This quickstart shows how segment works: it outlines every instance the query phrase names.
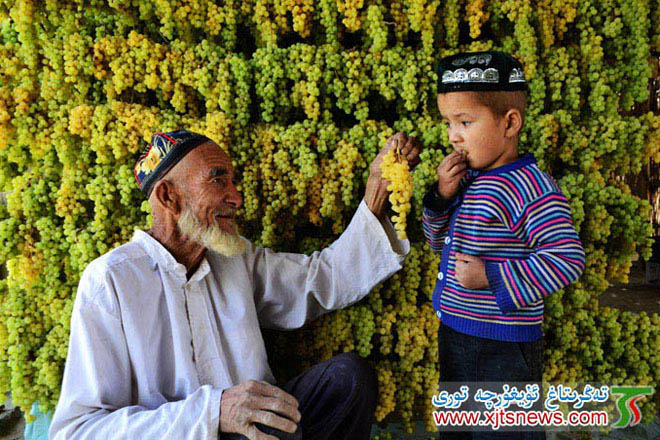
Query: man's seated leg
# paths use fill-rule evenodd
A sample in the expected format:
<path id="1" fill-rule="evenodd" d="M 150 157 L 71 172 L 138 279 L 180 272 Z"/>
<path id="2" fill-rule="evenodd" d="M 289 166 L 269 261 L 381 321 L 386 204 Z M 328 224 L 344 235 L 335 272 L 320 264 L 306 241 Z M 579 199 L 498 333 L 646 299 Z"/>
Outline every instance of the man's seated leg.
<path id="1" fill-rule="evenodd" d="M 295 434 L 290 434 L 258 424 L 258 428 L 265 433 L 275 436 L 281 440 L 323 440 L 327 439 L 340 440 L 366 440 L 370 438 L 378 392 L 377 380 L 374 372 L 366 360 L 354 353 L 344 353 L 333 357 L 329 360 L 315 365 L 289 381 L 278 386 L 298 400 L 302 418 Z M 221 439 L 242 440 L 247 438 L 241 435 L 234 434 L 227 436 L 222 434 Z"/>
<path id="2" fill-rule="evenodd" d="M 343 353 L 312 367 L 286 383 L 279 386 L 298 400 L 302 418 L 301 423 L 304 440 L 334 439 L 339 440 L 346 439 L 357 440 L 370 438 L 378 392 L 377 378 L 372 368 L 365 359 L 354 353 Z"/>

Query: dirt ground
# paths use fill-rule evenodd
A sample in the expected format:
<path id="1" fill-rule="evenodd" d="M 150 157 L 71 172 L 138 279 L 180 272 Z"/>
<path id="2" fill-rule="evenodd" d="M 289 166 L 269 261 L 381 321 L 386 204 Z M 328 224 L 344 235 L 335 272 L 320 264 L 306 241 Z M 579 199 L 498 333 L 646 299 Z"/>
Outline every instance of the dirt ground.
<path id="1" fill-rule="evenodd" d="M 600 296 L 599 301 L 602 306 L 608 306 L 633 312 L 645 311 L 648 313 L 656 313 L 660 314 L 660 284 L 651 285 L 646 283 L 646 265 L 644 261 L 640 260 L 633 263 L 627 284 L 618 283 L 610 287 L 604 294 Z"/>

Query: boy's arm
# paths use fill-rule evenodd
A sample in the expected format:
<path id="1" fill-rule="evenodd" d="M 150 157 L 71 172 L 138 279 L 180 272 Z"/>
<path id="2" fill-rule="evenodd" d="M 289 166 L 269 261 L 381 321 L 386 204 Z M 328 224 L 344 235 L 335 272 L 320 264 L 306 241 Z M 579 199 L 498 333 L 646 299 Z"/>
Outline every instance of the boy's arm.
<path id="1" fill-rule="evenodd" d="M 550 192 L 525 205 L 519 217 L 511 222 L 505 221 L 510 230 L 533 251 L 525 259 L 509 259 L 502 262 L 486 262 L 485 267 L 489 284 L 503 313 L 512 312 L 538 302 L 551 293 L 563 288 L 578 279 L 584 270 L 585 254 L 580 239 L 573 226 L 569 204 L 562 192 Z"/>
<path id="2" fill-rule="evenodd" d="M 453 211 L 458 204 L 458 196 L 451 199 L 444 199 L 437 191 L 438 182 L 436 180 L 428 189 L 423 199 L 423 206 L 422 223 L 423 231 L 427 241 L 434 252 L 440 252 L 444 244 L 444 239 L 447 234 L 449 227 L 449 220 Z"/>

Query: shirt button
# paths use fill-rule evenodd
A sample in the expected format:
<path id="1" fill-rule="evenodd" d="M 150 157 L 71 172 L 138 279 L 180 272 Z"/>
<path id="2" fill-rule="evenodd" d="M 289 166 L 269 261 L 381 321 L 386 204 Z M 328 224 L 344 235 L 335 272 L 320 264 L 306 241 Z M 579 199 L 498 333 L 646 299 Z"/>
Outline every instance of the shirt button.
<path id="1" fill-rule="evenodd" d="M 446 237 L 444 241 L 445 244 L 450 244 L 451 240 L 451 238 L 450 237 Z"/>
<path id="2" fill-rule="evenodd" d="M 438 318 L 441 318 L 441 313 L 440 311 L 436 311 L 436 314 Z"/>
<path id="3" fill-rule="evenodd" d="M 438 278 L 439 280 L 443 280 L 444 276 L 442 272 L 439 272 L 438 274 Z"/>

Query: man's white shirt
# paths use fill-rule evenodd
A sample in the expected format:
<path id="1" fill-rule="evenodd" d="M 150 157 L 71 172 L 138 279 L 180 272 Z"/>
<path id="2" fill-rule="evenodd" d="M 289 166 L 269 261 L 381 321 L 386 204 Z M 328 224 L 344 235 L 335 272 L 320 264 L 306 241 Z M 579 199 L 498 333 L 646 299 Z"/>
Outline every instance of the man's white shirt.
<path id="1" fill-rule="evenodd" d="M 230 258 L 208 251 L 196 271 L 187 281 L 186 269 L 156 240 L 144 231 L 136 231 L 131 241 L 94 260 L 82 274 L 71 318 L 71 333 L 61 392 L 49 433 L 50 439 L 216 439 L 218 434 L 222 390 L 251 379 L 275 382 L 269 366 L 260 328 L 294 329 L 325 312 L 347 306 L 361 299 L 376 285 L 400 269 L 410 248 L 408 240 L 398 240 L 389 220 L 379 221 L 362 201 L 349 225 L 341 236 L 327 248 L 311 255 L 277 253 L 247 243 L 246 254 Z"/>

